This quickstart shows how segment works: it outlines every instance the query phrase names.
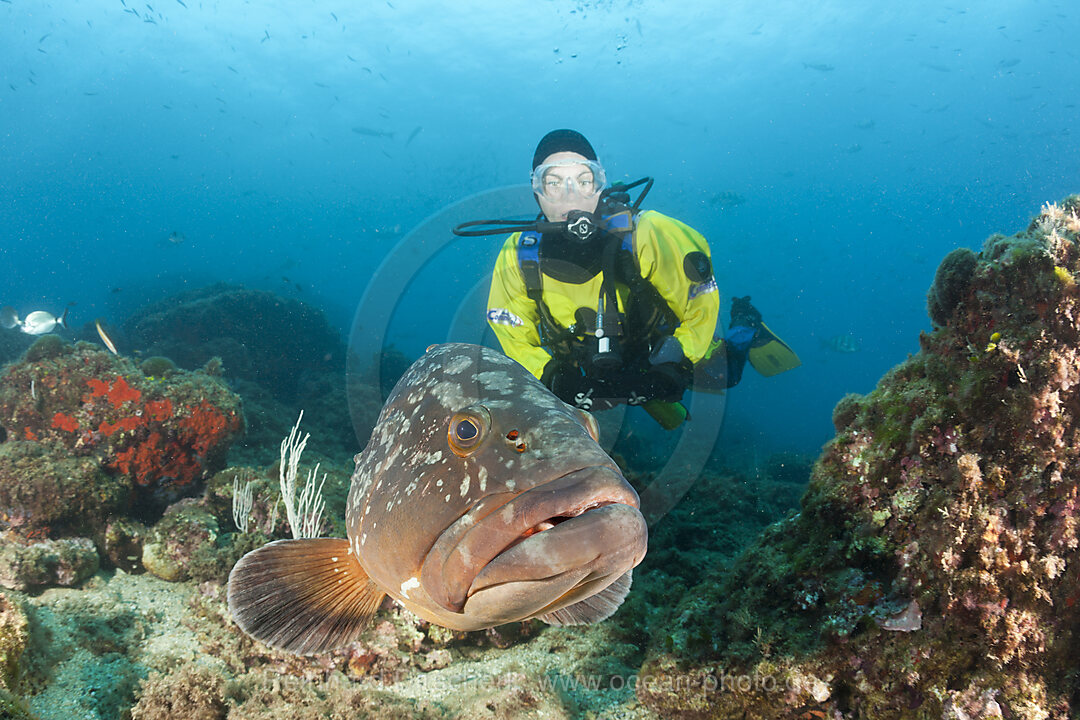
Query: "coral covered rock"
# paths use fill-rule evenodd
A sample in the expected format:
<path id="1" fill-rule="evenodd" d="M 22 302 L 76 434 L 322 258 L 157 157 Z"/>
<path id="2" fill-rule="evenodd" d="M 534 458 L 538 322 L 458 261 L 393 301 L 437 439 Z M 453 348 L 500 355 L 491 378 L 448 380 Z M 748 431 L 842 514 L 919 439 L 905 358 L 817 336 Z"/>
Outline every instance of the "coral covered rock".
<path id="1" fill-rule="evenodd" d="M 223 696 L 224 682 L 220 674 L 192 663 L 185 663 L 170 674 L 152 673 L 142 686 L 139 700 L 131 712 L 132 720 L 172 720 L 178 718 L 189 720 L 225 720 L 226 708 Z"/>
<path id="2" fill-rule="evenodd" d="M 0 593 L 0 688 L 11 689 L 19 674 L 19 663 L 28 641 L 28 620 L 22 607 L 6 594 Z"/>
<path id="3" fill-rule="evenodd" d="M 931 301 L 938 329 L 922 338 L 922 351 L 889 373 L 867 397 L 847 399 L 836 419 L 838 433 L 817 463 L 799 515 L 772 526 L 737 562 L 689 593 L 672 632 L 655 639 L 637 696 L 667 717 L 1067 718 L 1080 711 L 1077 646 L 1080 612 L 1080 289 L 1073 279 L 1080 270 L 1080 198 L 1070 197 L 1062 206 L 1048 205 L 1027 230 L 1010 238 L 993 236 L 972 262 L 959 262 L 965 282 L 952 282 Z"/>
<path id="4" fill-rule="evenodd" d="M 251 381 L 271 390 L 278 398 L 295 400 L 298 383 L 310 373 L 340 372 L 344 366 L 344 345 L 321 311 L 294 299 L 283 298 L 272 293 L 224 284 L 218 284 L 168 298 L 136 313 L 124 326 L 132 343 L 148 354 L 168 357 L 182 368 L 198 369 L 216 357 L 229 377 Z"/>
<path id="5" fill-rule="evenodd" d="M 13 440 L 0 445 L 0 520 L 25 535 L 42 538 L 54 534 L 79 534 L 92 532 L 103 517 L 126 506 L 129 501 L 133 481 L 125 476 L 110 478 L 95 458 L 55 452 L 53 448 L 38 442 Z"/>
<path id="6" fill-rule="evenodd" d="M 220 380 L 201 373 L 176 373 L 165 379 L 148 379 L 127 359 L 113 356 L 84 342 L 59 352 L 9 366 L 0 381 L 0 423 L 10 439 L 39 442 L 60 458 L 89 458 L 106 469 L 116 484 L 133 486 L 135 504 L 162 505 L 169 499 L 196 491 L 203 478 L 223 466 L 227 448 L 244 426 L 238 398 Z M 18 451 L 0 470 L 13 469 L 16 475 L 0 475 L 0 485 L 10 486 L 0 499 L 0 508 L 13 515 L 22 512 L 32 519 L 41 508 L 25 506 L 32 495 L 67 505 L 67 495 L 59 485 L 77 487 L 77 507 L 56 508 L 52 514 L 62 519 L 73 513 L 84 513 L 90 521 L 96 511 L 84 488 L 88 469 L 77 465 L 74 479 L 32 477 L 20 472 Z M 99 493 L 98 510 L 115 501 L 116 487 L 93 481 L 93 492 Z M 38 482 L 53 484 L 38 488 Z M 24 448 L 23 455 L 36 451 Z"/>
<path id="7" fill-rule="evenodd" d="M 144 570 L 141 560 L 143 552 L 143 547 L 149 533 L 146 527 L 136 520 L 125 517 L 116 517 L 106 524 L 103 543 L 105 555 L 112 566 L 119 568 L 129 573 L 137 574 Z"/>
<path id="8" fill-rule="evenodd" d="M 93 543 L 85 538 L 67 538 L 55 540 L 48 540 L 26 544 L 10 537 L 2 537 L 0 541 L 0 586 L 18 590 L 38 589 L 48 586 L 76 586 L 99 570 L 99 558 Z"/>
<path id="9" fill-rule="evenodd" d="M 170 581 L 186 580 L 189 576 L 189 569 L 195 559 L 205 559 L 213 556 L 218 532 L 217 520 L 203 507 L 193 500 L 183 500 L 170 507 L 161 520 L 154 527 L 142 549 L 142 563 L 145 569 L 160 578 Z"/>

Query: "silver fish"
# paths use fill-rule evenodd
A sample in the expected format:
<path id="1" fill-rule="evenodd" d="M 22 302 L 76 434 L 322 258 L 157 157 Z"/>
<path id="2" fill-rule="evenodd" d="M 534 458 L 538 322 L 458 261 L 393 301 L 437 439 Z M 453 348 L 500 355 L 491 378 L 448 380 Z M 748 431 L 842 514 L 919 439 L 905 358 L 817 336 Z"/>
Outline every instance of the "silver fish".
<path id="1" fill-rule="evenodd" d="M 57 317 L 46 311 L 33 311 L 20 321 L 17 312 L 11 306 L 4 306 L 0 311 L 0 325 L 8 329 L 17 328 L 25 333 L 33 335 L 42 335 L 52 332 L 57 326 L 67 328 L 66 319 L 68 311 L 66 307 L 61 316 Z"/>
<path id="2" fill-rule="evenodd" d="M 354 126 L 352 129 L 353 132 L 359 135 L 378 138 L 384 138 L 393 139 L 395 135 L 395 131 L 388 131 L 376 128 L 372 128 L 361 126 Z"/>
<path id="3" fill-rule="evenodd" d="M 822 349 L 836 353 L 847 354 L 858 352 L 861 348 L 861 341 L 852 335 L 847 334 L 837 335 L 819 341 Z"/>
<path id="4" fill-rule="evenodd" d="M 562 402 L 517 363 L 492 350 L 472 344 L 434 345 L 407 370 L 388 398 L 365 450 L 357 457 L 346 509 L 347 539 L 278 540 L 244 556 L 230 573 L 228 599 L 233 618 L 244 631 L 268 644 L 299 654 L 319 653 L 354 641 L 387 593 L 422 619 L 456 630 L 475 630 L 535 617 L 557 626 L 597 622 L 613 614 L 629 591 L 632 570 L 646 555 L 647 530 L 636 493 L 597 442 L 598 430 L 593 417 Z"/>

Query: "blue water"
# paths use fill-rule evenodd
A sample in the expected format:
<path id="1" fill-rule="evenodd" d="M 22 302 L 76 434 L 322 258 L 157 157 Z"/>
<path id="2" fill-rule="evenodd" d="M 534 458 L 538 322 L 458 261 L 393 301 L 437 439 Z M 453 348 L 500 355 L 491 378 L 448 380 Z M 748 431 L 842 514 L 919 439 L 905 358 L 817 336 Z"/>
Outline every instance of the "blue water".
<path id="1" fill-rule="evenodd" d="M 366 298 L 392 317 L 385 339 L 410 353 L 447 338 L 480 340 L 485 326 L 468 308 L 483 302 L 487 276 L 501 239 L 451 240 L 448 226 L 477 212 L 535 212 L 524 184 L 536 140 L 553 127 L 574 127 L 590 137 L 612 179 L 657 178 L 646 205 L 687 222 L 709 237 L 723 297 L 751 294 L 767 323 L 802 355 L 803 368 L 767 380 L 749 371 L 727 402 L 725 431 L 732 445 L 812 451 L 831 436 L 830 409 L 846 391 L 867 392 L 887 369 L 918 349 L 918 332 L 929 328 L 924 299 L 940 257 L 956 246 L 979 247 L 987 234 L 1020 230 L 1041 204 L 1080 190 L 1080 147 L 1073 132 L 1080 91 L 1077 8 L 1066 2 L 895 3 L 829 2 L 523 2 L 209 2 L 169 0 L 0 0 L 0 304 L 58 312 L 71 301 L 74 326 L 102 316 L 118 324 L 150 300 L 221 279 L 298 297 L 321 307 L 345 338 L 379 265 L 403 239 L 418 268 L 390 297 Z M 821 342 L 845 334 L 859 341 L 859 352 L 837 353 Z M 722 192 L 743 198 L 739 205 L 716 200 Z"/>

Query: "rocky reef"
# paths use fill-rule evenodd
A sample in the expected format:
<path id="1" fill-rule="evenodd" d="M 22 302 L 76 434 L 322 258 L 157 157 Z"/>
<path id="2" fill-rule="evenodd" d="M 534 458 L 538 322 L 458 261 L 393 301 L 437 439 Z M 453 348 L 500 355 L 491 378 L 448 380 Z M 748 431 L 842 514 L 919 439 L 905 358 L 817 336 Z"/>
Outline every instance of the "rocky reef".
<path id="1" fill-rule="evenodd" d="M 287 434 L 300 409 L 304 410 L 323 447 L 341 457 L 351 457 L 364 443 L 381 408 L 381 398 L 367 381 L 346 382 L 346 345 L 320 309 L 308 303 L 261 290 L 220 283 L 165 298 L 138 310 L 123 325 L 123 336 L 142 358 L 140 365 L 145 374 L 166 378 L 177 367 L 190 370 L 205 368 L 222 376 L 244 400 L 248 422 L 246 435 L 234 446 L 234 460 L 252 465 L 272 462 L 278 441 Z"/>
<path id="2" fill-rule="evenodd" d="M 816 464 L 799 512 L 770 527 L 731 567 L 716 572 L 682 601 L 673 629 L 655 637 L 637 689 L 638 698 L 666 718 L 1020 718 L 1027 720 L 1074 717 L 1080 709 L 1080 562 L 1077 513 L 1080 508 L 1080 291 L 1080 197 L 1072 196 L 1059 205 L 1048 204 L 1023 233 L 989 238 L 980 252 L 958 251 L 943 261 L 927 300 L 936 328 L 921 337 L 921 351 L 888 373 L 868 396 L 847 396 L 833 412 L 837 433 Z"/>
<path id="3" fill-rule="evenodd" d="M 21 590 L 78 585 L 105 564 L 139 572 L 146 529 L 141 522 L 157 522 L 166 506 L 180 498 L 200 493 L 207 478 L 224 465 L 227 449 L 244 428 L 239 399 L 220 379 L 202 372 L 177 371 L 165 377 L 146 377 L 130 359 L 118 358 L 88 343 L 68 344 L 52 334 L 32 345 L 20 361 L 7 367 L 0 379 L 0 424 L 7 439 L 0 444 L 0 586 Z"/>
<path id="4" fill-rule="evenodd" d="M 0 465 L 6 472 L 0 495 L 0 507 L 8 509 L 8 522 L 31 527 L 77 524 L 129 500 L 127 487 L 134 492 L 134 503 L 188 494 L 198 489 L 197 482 L 224 465 L 226 449 L 244 427 L 238 399 L 221 381 L 204 373 L 180 373 L 161 378 L 146 377 L 130 360 L 118 358 L 85 342 L 71 347 L 54 336 L 46 336 L 28 350 L 24 360 L 8 367 L 0 381 L 0 423 L 12 442 L 4 444 Z M 67 506 L 67 516 L 56 505 L 56 498 L 79 496 L 79 506 Z M 27 487 L 19 469 L 31 469 L 42 486 Z M 102 470 L 110 477 L 107 483 L 95 481 Z M 46 454 L 60 466 L 49 468 Z"/>
<path id="5" fill-rule="evenodd" d="M 269 292 L 225 284 L 217 284 L 167 298 L 135 313 L 123 326 L 131 344 L 148 356 L 165 356 L 186 370 L 200 368 L 216 356 L 230 378 L 253 382 L 267 389 L 278 399 L 292 402 L 312 376 L 329 372 L 342 373 L 344 368 L 344 346 L 339 336 L 330 326 L 322 312 L 300 301 L 279 296 Z"/>

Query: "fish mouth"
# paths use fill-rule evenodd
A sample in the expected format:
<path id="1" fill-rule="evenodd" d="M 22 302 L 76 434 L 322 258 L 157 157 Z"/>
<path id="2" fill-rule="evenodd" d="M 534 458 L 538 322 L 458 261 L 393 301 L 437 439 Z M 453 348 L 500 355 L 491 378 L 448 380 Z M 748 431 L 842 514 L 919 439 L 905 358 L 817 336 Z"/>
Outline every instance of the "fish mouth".
<path id="1" fill-rule="evenodd" d="M 592 466 L 576 470 L 519 494 L 492 495 L 484 499 L 440 535 L 421 568 L 420 580 L 431 600 L 453 613 L 483 614 L 488 625 L 526 618 L 583 583 L 610 575 L 612 579 L 639 563 L 645 554 L 647 533 L 637 494 L 618 471 L 608 466 Z M 512 592 L 498 587 L 512 585 Z"/>

